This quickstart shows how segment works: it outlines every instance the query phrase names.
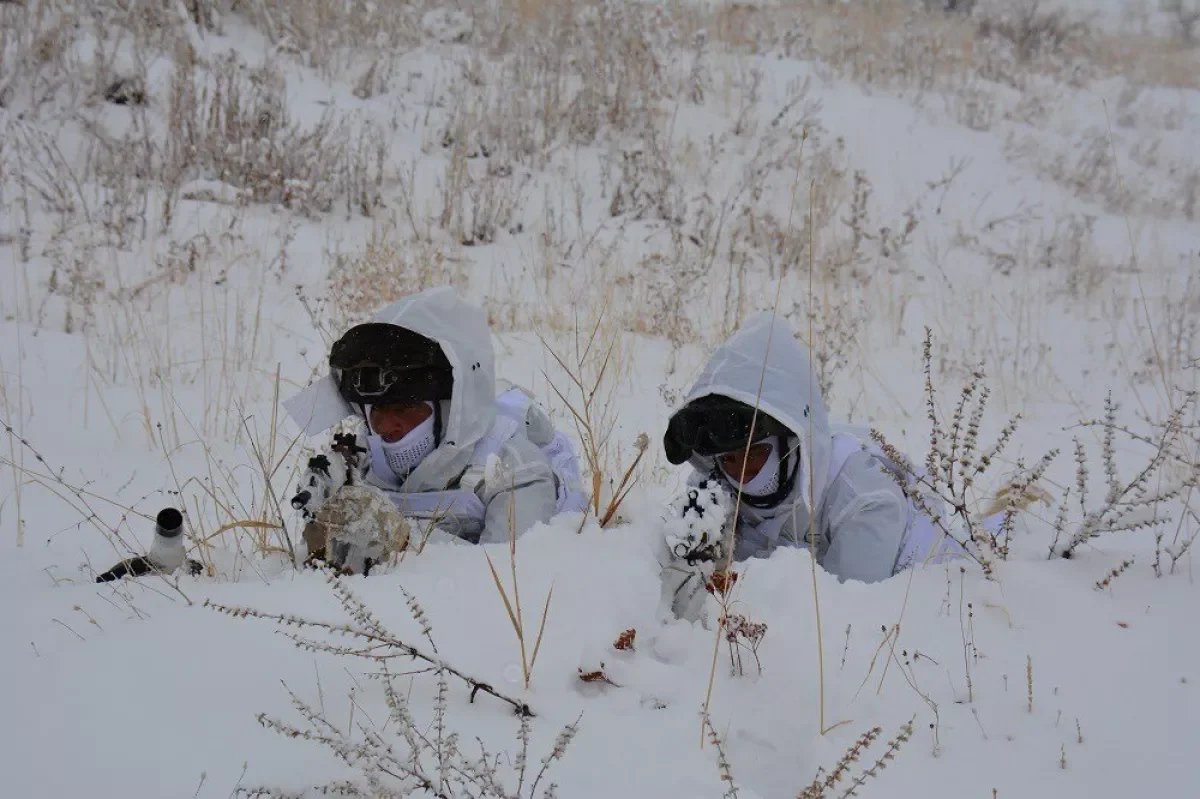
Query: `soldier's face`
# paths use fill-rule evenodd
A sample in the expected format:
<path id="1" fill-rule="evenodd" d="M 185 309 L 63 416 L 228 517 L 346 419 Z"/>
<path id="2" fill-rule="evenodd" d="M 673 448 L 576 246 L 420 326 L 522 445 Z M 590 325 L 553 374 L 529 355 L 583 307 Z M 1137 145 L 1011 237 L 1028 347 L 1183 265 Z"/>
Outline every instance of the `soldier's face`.
<path id="1" fill-rule="evenodd" d="M 372 430 L 388 443 L 394 443 L 400 440 L 432 415 L 433 411 L 430 406 L 423 402 L 375 406 L 371 408 L 369 421 Z"/>
<path id="2" fill-rule="evenodd" d="M 761 442 L 751 446 L 748 451 L 742 448 L 723 454 L 718 457 L 721 466 L 726 474 L 742 483 L 752 480 L 760 473 L 770 457 L 771 447 L 769 443 Z"/>

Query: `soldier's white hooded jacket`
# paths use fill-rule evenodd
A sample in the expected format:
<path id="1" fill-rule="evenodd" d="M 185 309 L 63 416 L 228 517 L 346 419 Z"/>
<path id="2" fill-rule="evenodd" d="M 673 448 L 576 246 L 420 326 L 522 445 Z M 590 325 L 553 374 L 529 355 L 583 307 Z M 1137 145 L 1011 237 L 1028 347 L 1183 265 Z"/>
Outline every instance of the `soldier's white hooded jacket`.
<path id="1" fill-rule="evenodd" d="M 510 530 L 519 536 L 537 523 L 551 519 L 560 505 L 556 498 L 562 493 L 547 453 L 530 438 L 554 434 L 549 418 L 533 403 L 517 403 L 509 415 L 497 399 L 493 346 L 485 312 L 459 298 L 453 288 L 441 287 L 403 298 L 378 312 L 373 321 L 395 324 L 438 342 L 451 365 L 453 374 L 452 399 L 439 403 L 443 430 L 435 448 L 402 480 L 368 453 L 360 454 L 361 474 L 367 482 L 387 492 L 404 515 L 432 521 L 435 527 L 467 541 L 485 543 L 509 540 Z M 287 410 L 308 435 L 315 435 L 360 412 L 342 399 L 332 378 L 327 376 L 284 404 Z M 357 432 L 358 445 L 366 450 L 367 423 L 360 422 Z"/>
<path id="2" fill-rule="evenodd" d="M 837 474 L 829 474 L 834 455 L 834 438 L 809 355 L 786 323 L 766 312 L 750 317 L 712 356 L 684 403 L 709 395 L 721 395 L 754 406 L 785 425 L 795 436 L 789 440 L 789 470 L 798 468 L 792 489 L 776 506 L 760 510 L 741 503 L 736 531 L 735 559 L 764 557 L 780 546 L 808 547 L 810 519 L 815 511 L 816 557 L 821 566 L 839 578 L 871 582 L 885 579 L 907 564 L 902 562 L 910 520 L 910 503 L 875 454 L 857 447 L 838 458 Z M 736 489 L 715 464 L 714 458 L 694 455 L 688 460 L 695 470 L 689 482 L 694 483 L 715 477 Z"/>

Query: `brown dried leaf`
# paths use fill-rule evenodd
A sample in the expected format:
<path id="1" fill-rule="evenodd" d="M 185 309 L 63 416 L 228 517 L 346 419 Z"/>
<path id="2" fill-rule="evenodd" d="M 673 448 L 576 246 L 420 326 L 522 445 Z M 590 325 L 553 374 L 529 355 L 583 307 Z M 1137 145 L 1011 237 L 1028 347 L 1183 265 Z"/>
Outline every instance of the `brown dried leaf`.
<path id="1" fill-rule="evenodd" d="M 621 633 L 617 638 L 613 645 L 615 649 L 623 651 L 633 650 L 636 634 L 636 629 L 630 628 Z"/>
<path id="2" fill-rule="evenodd" d="M 585 672 L 581 667 L 578 671 L 580 680 L 587 683 L 602 683 L 616 687 L 620 687 L 607 676 L 603 669 L 603 663 L 601 663 L 601 668 L 597 670 Z"/>
<path id="3" fill-rule="evenodd" d="M 738 573 L 731 571 L 716 571 L 706 584 L 706 590 L 710 593 L 718 593 L 723 595 L 727 594 L 738 579 Z"/>

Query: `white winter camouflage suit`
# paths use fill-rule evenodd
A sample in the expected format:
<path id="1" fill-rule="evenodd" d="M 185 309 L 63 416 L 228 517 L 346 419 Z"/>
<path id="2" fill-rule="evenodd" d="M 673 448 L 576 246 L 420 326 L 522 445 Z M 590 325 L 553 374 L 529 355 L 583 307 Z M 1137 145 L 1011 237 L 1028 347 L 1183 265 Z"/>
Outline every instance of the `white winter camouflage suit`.
<path id="1" fill-rule="evenodd" d="M 757 509 L 741 503 L 736 535 L 735 560 L 767 556 L 778 546 L 808 547 L 810 514 L 809 503 L 810 486 L 816 511 L 817 563 L 841 580 L 878 581 L 892 576 L 902 564 L 898 563 L 908 524 L 909 504 L 895 480 L 869 451 L 854 451 L 831 483 L 828 478 L 832 444 L 831 428 L 808 353 L 786 323 L 765 312 L 753 316 L 715 352 L 686 398 L 686 403 L 708 395 L 722 395 L 759 408 L 789 428 L 799 438 L 800 466 L 792 491 L 775 508 Z M 694 484 L 714 476 L 728 484 L 712 458 L 694 455 L 689 461 L 695 470 L 689 482 Z M 797 440 L 791 439 L 787 447 L 794 448 Z"/>
<path id="2" fill-rule="evenodd" d="M 493 342 L 484 311 L 458 298 L 453 289 L 444 286 L 401 299 L 377 313 L 373 321 L 390 323 L 413 331 L 439 343 L 453 370 L 452 399 L 441 402 L 442 432 L 440 444 L 401 482 L 391 473 L 372 469 L 369 453 L 360 454 L 360 473 L 367 483 L 384 490 L 404 515 L 421 517 L 407 510 L 406 499 L 417 493 L 468 490 L 483 504 L 482 516 L 440 511 L 432 515 L 436 528 L 466 541 L 488 543 L 508 540 L 511 528 L 517 536 L 554 516 L 556 509 L 556 481 L 548 458 L 530 438 L 528 429 L 521 429 L 494 448 L 495 459 L 478 463 L 477 445 L 492 432 L 497 416 Z M 315 435 L 360 412 L 342 400 L 331 377 L 325 377 L 284 405 L 309 435 Z M 358 445 L 366 450 L 367 427 L 364 419 L 357 428 Z M 345 478 L 336 474 L 331 476 L 335 485 Z"/>

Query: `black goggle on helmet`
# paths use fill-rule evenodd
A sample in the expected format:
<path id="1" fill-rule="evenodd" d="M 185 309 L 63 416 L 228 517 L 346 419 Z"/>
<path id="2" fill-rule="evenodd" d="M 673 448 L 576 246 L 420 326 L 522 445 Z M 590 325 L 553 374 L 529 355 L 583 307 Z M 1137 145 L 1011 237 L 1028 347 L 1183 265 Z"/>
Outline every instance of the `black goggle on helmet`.
<path id="1" fill-rule="evenodd" d="M 439 343 L 414 332 L 391 324 L 374 322 L 357 325 L 349 330 L 332 346 L 329 361 L 333 378 L 343 399 L 352 404 L 365 405 L 383 405 L 445 400 L 451 397 L 453 385 L 453 370 Z"/>
<path id="2" fill-rule="evenodd" d="M 748 445 L 773 435 L 792 435 L 787 427 L 769 415 L 743 402 L 717 395 L 709 395 L 694 400 L 671 417 L 664 438 L 664 447 L 668 460 L 674 465 L 682 464 L 695 455 L 711 457 L 744 448 Z"/>

